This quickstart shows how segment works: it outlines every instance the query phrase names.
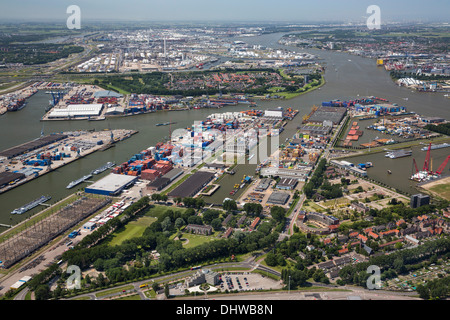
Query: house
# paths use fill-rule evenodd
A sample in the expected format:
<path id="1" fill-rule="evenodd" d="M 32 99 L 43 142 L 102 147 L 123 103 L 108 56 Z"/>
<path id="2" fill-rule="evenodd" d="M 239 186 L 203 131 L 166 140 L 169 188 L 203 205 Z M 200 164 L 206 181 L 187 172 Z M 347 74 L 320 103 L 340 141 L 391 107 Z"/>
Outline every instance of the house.
<path id="1" fill-rule="evenodd" d="M 359 234 L 358 237 L 358 239 L 362 240 L 364 243 L 367 242 L 368 238 L 361 234 Z"/>
<path id="2" fill-rule="evenodd" d="M 368 207 L 361 203 L 357 202 L 353 203 L 351 203 L 350 207 L 354 210 L 360 213 L 363 212 L 363 213 L 367 213 L 370 209 Z"/>
<path id="3" fill-rule="evenodd" d="M 354 238 L 358 237 L 359 233 L 357 232 L 353 232 L 349 234 L 349 238 Z"/>
<path id="4" fill-rule="evenodd" d="M 412 226 L 401 230 L 400 233 L 401 236 L 404 236 L 412 234 L 418 231 L 418 230 L 417 226 Z"/>
<path id="5" fill-rule="evenodd" d="M 399 230 L 395 229 L 386 231 L 380 233 L 380 235 L 382 238 L 386 236 L 397 236 L 400 232 Z"/>
<path id="6" fill-rule="evenodd" d="M 250 229 L 253 230 L 254 230 L 257 225 L 259 224 L 260 220 L 259 216 L 258 218 L 257 216 L 252 222 L 250 226 Z"/>
<path id="7" fill-rule="evenodd" d="M 375 239 L 378 239 L 379 237 L 379 235 L 371 231 L 367 234 L 370 236 Z"/>
<path id="8" fill-rule="evenodd" d="M 224 238 L 228 238 L 231 236 L 233 229 L 234 228 L 229 227 L 226 231 L 223 236 Z"/>
<path id="9" fill-rule="evenodd" d="M 396 224 L 397 226 L 401 226 L 401 225 L 406 223 L 405 220 L 401 219 L 397 221 Z"/>
<path id="10" fill-rule="evenodd" d="M 383 248 L 397 243 L 399 242 L 403 242 L 405 240 L 402 238 L 400 239 L 399 239 L 389 242 L 379 245 L 379 248 Z"/>
<path id="11" fill-rule="evenodd" d="M 209 235 L 212 233 L 212 226 L 206 225 L 200 225 L 192 224 L 188 224 L 186 227 L 186 231 L 191 232 L 196 234 Z"/>

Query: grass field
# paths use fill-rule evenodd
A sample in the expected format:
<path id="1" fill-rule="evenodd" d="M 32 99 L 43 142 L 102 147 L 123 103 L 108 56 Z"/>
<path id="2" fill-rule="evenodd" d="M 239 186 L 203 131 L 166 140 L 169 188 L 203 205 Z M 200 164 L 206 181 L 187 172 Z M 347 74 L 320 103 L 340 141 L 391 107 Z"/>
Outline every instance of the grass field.
<path id="1" fill-rule="evenodd" d="M 114 234 L 112 239 L 110 243 L 111 246 L 119 245 L 125 240 L 133 238 L 142 236 L 145 229 L 155 221 L 158 220 L 154 217 L 144 216 L 128 223 L 123 230 L 119 232 Z"/>
<path id="2" fill-rule="evenodd" d="M 444 182 L 439 184 L 436 184 L 432 186 L 425 188 L 427 189 L 433 193 L 434 193 L 444 199 L 449 200 L 450 200 L 450 183 L 447 182 L 450 180 L 450 179 L 445 179 L 448 180 Z"/>
<path id="3" fill-rule="evenodd" d="M 215 240 L 215 238 L 212 234 L 212 236 L 207 236 L 199 235 L 188 233 L 183 233 L 181 239 L 183 242 L 183 247 L 186 248 L 191 248 L 207 242 Z M 183 241 L 185 239 L 188 241 Z"/>
<path id="4" fill-rule="evenodd" d="M 113 234 L 111 239 L 109 243 L 111 246 L 120 245 L 123 241 L 137 237 L 140 237 L 148 226 L 150 226 L 161 215 L 168 210 L 183 212 L 187 209 L 182 208 L 160 205 L 154 205 L 145 215 L 138 218 L 129 222 L 125 227 L 118 231 Z"/>

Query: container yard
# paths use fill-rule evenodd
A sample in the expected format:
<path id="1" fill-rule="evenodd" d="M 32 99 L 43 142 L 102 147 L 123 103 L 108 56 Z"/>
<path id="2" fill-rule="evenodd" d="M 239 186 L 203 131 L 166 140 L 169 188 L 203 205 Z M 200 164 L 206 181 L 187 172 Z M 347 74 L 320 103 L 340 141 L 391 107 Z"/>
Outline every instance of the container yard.
<path id="1" fill-rule="evenodd" d="M 27 182 L 94 152 L 102 149 L 107 145 L 112 145 L 117 142 L 127 138 L 136 133 L 136 131 L 130 130 L 105 130 L 98 132 L 78 131 L 47 135 L 21 145 L 4 150 L 0 152 L 0 159 L 2 159 L 2 163 L 0 163 L 0 193 L 5 192 L 17 186 Z"/>
<path id="2" fill-rule="evenodd" d="M 53 100 L 50 100 L 51 107 L 41 120 L 45 121 L 48 120 L 104 120 L 107 114 L 113 114 L 119 110 L 124 109 L 126 105 L 126 99 L 122 95 L 112 91 L 104 90 L 97 86 L 77 85 L 72 85 L 65 93 L 56 95 L 52 93 Z"/>
<path id="3" fill-rule="evenodd" d="M 1 115 L 7 112 L 14 112 L 20 110 L 26 106 L 26 100 L 39 91 L 32 85 L 22 89 L 18 90 L 14 92 L 2 95 L 0 95 L 0 115 Z"/>

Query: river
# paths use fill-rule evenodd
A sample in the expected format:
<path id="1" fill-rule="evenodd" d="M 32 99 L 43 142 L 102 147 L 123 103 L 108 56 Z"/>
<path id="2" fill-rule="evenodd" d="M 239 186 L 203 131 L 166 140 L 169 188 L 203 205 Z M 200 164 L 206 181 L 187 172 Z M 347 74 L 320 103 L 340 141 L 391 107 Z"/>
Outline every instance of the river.
<path id="1" fill-rule="evenodd" d="M 20 111 L 7 113 L 0 117 L 0 150 L 29 141 L 38 137 L 42 129 L 47 134 L 56 132 L 77 130 L 130 129 L 139 130 L 138 134 L 108 150 L 95 153 L 0 195 L 0 223 L 14 225 L 42 210 L 42 206 L 19 216 L 9 214 L 13 210 L 43 195 L 51 195 L 52 199 L 47 203 L 52 203 L 67 196 L 77 190 L 65 188 L 68 183 L 84 175 L 108 161 L 119 163 L 126 161 L 134 154 L 157 143 L 169 135 L 169 127 L 156 127 L 155 124 L 169 121 L 176 122 L 170 129 L 190 127 L 195 120 L 201 121 L 210 113 L 248 110 L 248 105 L 231 106 L 221 109 L 204 109 L 184 111 L 159 112 L 150 114 L 113 118 L 103 121 L 53 121 L 41 122 L 40 118 L 44 115 L 50 96 L 42 91 L 29 99 L 27 106 Z M 299 52 L 305 51 L 320 57 L 327 66 L 325 76 L 326 84 L 321 88 L 287 101 L 265 101 L 257 102 L 260 110 L 279 106 L 296 108 L 300 112 L 281 137 L 291 136 L 304 115 L 309 113 L 313 105 L 320 105 L 322 101 L 355 98 L 359 96 L 379 96 L 404 106 L 409 110 L 428 116 L 438 116 L 450 119 L 449 100 L 440 94 L 411 92 L 394 84 L 385 70 L 377 67 L 373 60 L 345 53 L 316 50 L 302 50 L 298 48 L 288 47 L 289 49 Z M 278 33 L 239 39 L 250 44 L 259 44 L 274 48 L 287 48 L 276 43 L 283 34 Z M 104 171 L 103 175 L 95 176 L 94 181 L 108 173 Z M 85 187 L 82 183 L 78 188 Z"/>

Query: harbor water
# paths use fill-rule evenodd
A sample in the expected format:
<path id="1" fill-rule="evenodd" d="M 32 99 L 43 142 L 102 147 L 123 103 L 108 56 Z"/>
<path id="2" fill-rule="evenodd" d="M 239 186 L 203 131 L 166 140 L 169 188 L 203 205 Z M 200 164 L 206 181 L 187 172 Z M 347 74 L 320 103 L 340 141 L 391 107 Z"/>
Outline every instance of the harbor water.
<path id="1" fill-rule="evenodd" d="M 48 203 L 53 203 L 86 186 L 89 182 L 81 184 L 70 190 L 65 188 L 69 183 L 87 174 L 109 161 L 120 163 L 126 161 L 133 155 L 169 137 L 170 131 L 179 128 L 191 127 L 194 121 L 202 121 L 210 114 L 220 112 L 229 112 L 247 110 L 249 105 L 228 106 L 222 109 L 199 109 L 184 111 L 163 111 L 154 113 L 124 117 L 110 118 L 104 121 L 40 121 L 48 105 L 51 96 L 41 91 L 29 99 L 26 107 L 19 111 L 6 113 L 0 117 L 0 150 L 8 148 L 32 140 L 40 136 L 41 130 L 46 134 L 58 132 L 82 130 L 129 129 L 138 130 L 139 133 L 107 150 L 94 153 L 25 184 L 0 195 L 0 223 L 14 225 L 23 220 L 28 218 L 45 207 L 40 206 L 21 215 L 10 215 L 11 211 L 43 195 L 51 195 L 52 199 Z M 327 66 L 325 74 L 326 84 L 321 88 L 290 100 L 258 101 L 258 109 L 265 109 L 277 107 L 291 107 L 299 110 L 299 114 L 290 122 L 281 136 L 280 143 L 294 134 L 304 115 L 310 113 L 312 105 L 320 105 L 322 101 L 337 99 L 343 100 L 365 96 L 378 96 L 425 116 L 437 116 L 450 119 L 449 100 L 440 94 L 413 92 L 394 84 L 385 70 L 376 66 L 373 60 L 351 55 L 346 53 L 317 50 L 305 50 L 320 57 L 320 62 Z M 387 182 L 392 182 L 396 187 L 408 189 L 411 182 L 408 178 L 411 173 L 412 157 L 392 160 L 392 166 L 388 167 L 394 172 Z M 378 157 L 385 162 L 384 153 L 350 160 L 355 163 L 370 161 L 374 163 L 374 168 L 370 168 L 369 176 L 384 177 L 388 168 L 378 162 Z M 283 34 L 271 34 L 254 37 L 240 39 L 251 44 L 259 44 L 271 47 L 285 47 L 276 43 Z M 448 153 L 448 149 L 433 150 L 433 160 L 437 168 Z M 425 152 L 419 151 L 420 156 L 413 155 L 419 165 L 423 163 Z M 95 176 L 90 180 L 97 180 L 109 173 L 108 169 L 101 174 Z M 175 122 L 172 126 L 156 126 L 156 123 Z M 290 48 L 298 52 L 306 51 L 298 48 Z"/>

